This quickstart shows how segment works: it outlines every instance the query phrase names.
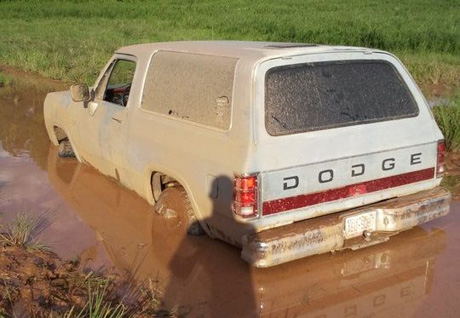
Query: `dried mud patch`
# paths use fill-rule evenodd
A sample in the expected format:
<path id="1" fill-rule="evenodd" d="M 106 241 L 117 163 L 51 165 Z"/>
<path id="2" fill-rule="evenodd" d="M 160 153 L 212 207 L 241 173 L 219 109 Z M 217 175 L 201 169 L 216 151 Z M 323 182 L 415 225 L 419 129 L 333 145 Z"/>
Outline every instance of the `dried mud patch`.
<path id="1" fill-rule="evenodd" d="M 54 252 L 38 250 L 29 250 L 16 246 L 0 247 L 0 317 L 87 317 L 84 312 L 88 310 L 93 298 L 103 296 L 103 302 L 110 308 L 118 308 L 120 315 L 115 317 L 153 317 L 158 315 L 157 308 L 159 304 L 154 290 L 136 286 L 117 274 L 98 274 L 82 270 L 77 261 L 62 261 Z"/>
<path id="2" fill-rule="evenodd" d="M 22 314 L 27 314 L 33 316 L 45 316 L 54 313 L 62 313 L 69 309 L 75 303 L 84 303 L 85 290 L 79 290 L 71 287 L 72 284 L 77 285 L 79 281 L 84 282 L 84 277 L 77 270 L 76 264 L 71 262 L 66 263 L 62 263 L 55 253 L 44 251 L 29 251 L 20 247 L 12 246 L 3 248 L 0 254 L 0 305 L 6 315 L 17 315 L 18 310 Z"/>

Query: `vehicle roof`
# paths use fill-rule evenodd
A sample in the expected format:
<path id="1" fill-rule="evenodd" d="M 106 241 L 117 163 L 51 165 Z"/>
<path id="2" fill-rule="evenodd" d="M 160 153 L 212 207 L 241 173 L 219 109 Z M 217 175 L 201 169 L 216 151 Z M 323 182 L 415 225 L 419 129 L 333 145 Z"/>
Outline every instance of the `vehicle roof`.
<path id="1" fill-rule="evenodd" d="M 315 44 L 295 43 L 271 42 L 241 41 L 181 41 L 177 42 L 166 42 L 142 44 L 134 45 L 120 48 L 116 53 L 129 54 L 140 56 L 151 55 L 154 51 L 163 50 L 192 53 L 232 57 L 241 59 L 244 58 L 257 60 L 262 58 L 266 58 L 284 56 L 326 52 L 363 51 L 382 52 L 382 51 L 360 47 L 338 46 L 319 45 Z"/>

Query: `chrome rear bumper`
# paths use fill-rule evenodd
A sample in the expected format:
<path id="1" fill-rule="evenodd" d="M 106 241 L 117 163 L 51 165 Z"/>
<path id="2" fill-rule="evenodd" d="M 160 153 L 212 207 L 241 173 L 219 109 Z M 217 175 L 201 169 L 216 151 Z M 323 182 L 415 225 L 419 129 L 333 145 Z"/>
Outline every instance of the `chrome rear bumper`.
<path id="1" fill-rule="evenodd" d="M 322 253 L 350 248 L 357 249 L 387 241 L 390 236 L 448 214 L 451 195 L 445 188 L 437 187 L 433 189 L 406 196 L 393 199 L 356 209 L 307 220 L 253 234 L 245 237 L 243 241 L 242 258 L 254 266 L 263 268 L 272 266 L 308 256 Z M 369 214 L 373 214 L 373 230 L 352 238 L 346 238 L 345 229 L 345 221 L 348 217 Z"/>

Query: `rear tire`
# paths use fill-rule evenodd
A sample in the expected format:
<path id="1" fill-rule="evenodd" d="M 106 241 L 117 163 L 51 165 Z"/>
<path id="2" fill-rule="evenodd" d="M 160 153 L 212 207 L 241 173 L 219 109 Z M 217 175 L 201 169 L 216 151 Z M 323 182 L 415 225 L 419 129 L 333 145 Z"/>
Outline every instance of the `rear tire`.
<path id="1" fill-rule="evenodd" d="M 71 144 L 68 138 L 62 139 L 64 140 L 59 141 L 58 151 L 58 155 L 62 158 L 68 158 L 75 157 L 75 155 Z"/>
<path id="2" fill-rule="evenodd" d="M 182 186 L 175 186 L 171 187 L 167 187 L 160 195 L 158 200 L 155 205 L 155 211 L 160 215 L 166 218 L 174 218 L 178 221 L 175 224 L 177 231 L 184 232 L 186 231 L 188 235 L 197 236 L 205 234 L 198 221 L 196 220 L 192 205 L 185 190 Z"/>

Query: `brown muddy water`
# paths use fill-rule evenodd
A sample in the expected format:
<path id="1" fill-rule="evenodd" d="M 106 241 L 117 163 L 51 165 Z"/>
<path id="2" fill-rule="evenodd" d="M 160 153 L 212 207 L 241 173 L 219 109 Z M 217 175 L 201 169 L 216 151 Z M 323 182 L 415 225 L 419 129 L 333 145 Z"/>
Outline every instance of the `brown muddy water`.
<path id="1" fill-rule="evenodd" d="M 89 167 L 79 164 L 73 159 L 57 158 L 56 149 L 50 145 L 43 123 L 42 104 L 46 92 L 62 88 L 60 84 L 45 82 L 35 79 L 17 80 L 13 86 L 0 88 L 0 209 L 7 220 L 22 211 L 43 217 L 46 221 L 37 238 L 65 259 L 79 257 L 83 263 L 92 268 L 114 268 L 141 281 L 150 280 L 163 293 L 164 307 L 174 308 L 185 317 L 322 317 L 460 317 L 460 202 L 453 202 L 451 212 L 448 216 L 391 238 L 389 242 L 366 249 L 317 256 L 262 270 L 251 268 L 240 259 L 239 250 L 225 243 L 204 237 L 186 237 L 175 234 L 175 223 L 159 218 L 145 201 Z"/>

